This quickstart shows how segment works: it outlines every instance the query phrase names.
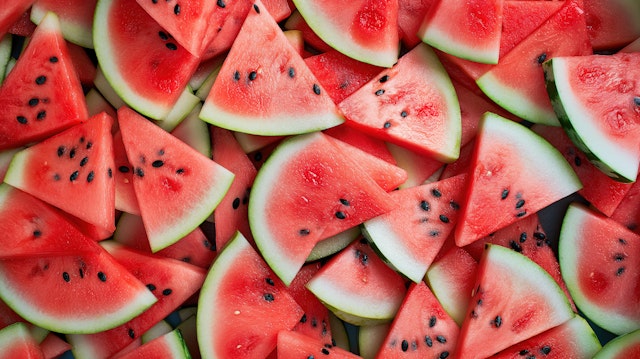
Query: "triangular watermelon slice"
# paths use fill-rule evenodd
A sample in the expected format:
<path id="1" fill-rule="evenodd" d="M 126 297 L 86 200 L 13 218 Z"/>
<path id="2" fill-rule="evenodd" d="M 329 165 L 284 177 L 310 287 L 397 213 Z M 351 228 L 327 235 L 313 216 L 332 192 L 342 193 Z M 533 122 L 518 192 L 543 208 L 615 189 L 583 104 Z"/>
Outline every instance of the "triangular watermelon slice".
<path id="1" fill-rule="evenodd" d="M 62 34 L 67 40 L 86 48 L 93 48 L 92 27 L 97 0 L 67 0 L 63 1 L 55 0 L 38 0 L 34 2 L 30 12 L 30 18 L 33 23 L 39 24 L 48 12 L 55 12 L 60 18 Z"/>
<path id="2" fill-rule="evenodd" d="M 502 246 L 487 244 L 482 258 L 479 263 L 475 285 L 465 319 L 462 324 L 456 352 L 463 353 L 465 358 L 473 359 L 485 358 L 510 346 L 563 323 L 574 317 L 571 307 L 562 290 L 547 272 L 525 256 Z"/>
<path id="3" fill-rule="evenodd" d="M 88 113 L 81 85 L 73 66 L 65 41 L 61 36 L 58 17 L 52 13 L 45 17 L 34 33 L 27 46 L 0 88 L 0 149 L 13 148 L 41 140 L 87 119 Z"/>
<path id="4" fill-rule="evenodd" d="M 0 330 L 0 358 L 43 359 L 46 357 L 45 356 L 37 342 L 24 323 L 17 322 Z"/>
<path id="5" fill-rule="evenodd" d="M 539 210 L 579 190 L 582 186 L 577 176 L 560 152 L 542 138 L 524 126 L 492 113 L 486 113 L 481 122 L 467 179 L 467 193 L 455 232 L 455 241 L 458 246 L 464 246 Z"/>
<path id="6" fill-rule="evenodd" d="M 277 358 L 287 359 L 292 358 L 321 358 L 327 356 L 338 359 L 357 359 L 361 357 L 341 348 L 328 345 L 317 339 L 294 331 L 282 330 L 277 334 Z"/>
<path id="7" fill-rule="evenodd" d="M 114 120 L 105 113 L 101 113 L 82 123 L 15 154 L 5 177 L 5 182 L 23 190 L 82 220 L 108 232 L 115 230 L 115 183 L 113 179 L 114 162 L 111 129 Z"/>
<path id="8" fill-rule="evenodd" d="M 157 251 L 174 243 L 199 226 L 213 211 L 225 195 L 234 178 L 232 173 L 127 107 L 123 107 L 118 110 L 118 118 L 123 141 L 129 161 L 132 165 L 134 188 L 152 251 Z"/>
<path id="9" fill-rule="evenodd" d="M 343 120 L 336 106 L 283 33 L 271 15 L 266 11 L 261 3 L 257 1 L 249 13 L 236 39 L 219 72 L 215 82 L 205 101 L 200 117 L 205 121 L 227 129 L 259 135 L 284 135 L 304 133 L 327 128 L 340 124 Z"/>
<path id="10" fill-rule="evenodd" d="M 29 8 L 35 0 L 16 0 L 4 4 L 0 10 L 0 37 L 4 36 Z"/>
<path id="11" fill-rule="evenodd" d="M 121 354 L 117 354 L 111 358 L 114 359 L 129 359 L 152 358 L 177 359 L 192 359 L 180 329 L 175 329 L 154 339 L 129 352 Z"/>
<path id="12" fill-rule="evenodd" d="M 255 242 L 267 262 L 285 283 L 289 284 L 303 264 L 317 242 L 328 237 L 353 227 L 369 219 L 386 212 L 393 208 L 389 195 L 374 181 L 358 163 L 353 162 L 325 135 L 319 132 L 296 136 L 286 140 L 272 154 L 259 171 L 254 183 L 249 202 L 249 219 Z"/>

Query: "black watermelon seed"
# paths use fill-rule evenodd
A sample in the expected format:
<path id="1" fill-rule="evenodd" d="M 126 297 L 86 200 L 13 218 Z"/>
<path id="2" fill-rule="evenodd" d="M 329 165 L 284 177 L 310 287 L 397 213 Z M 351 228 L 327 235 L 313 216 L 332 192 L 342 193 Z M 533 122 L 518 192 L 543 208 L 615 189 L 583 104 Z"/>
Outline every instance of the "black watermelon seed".
<path id="1" fill-rule="evenodd" d="M 406 111 L 402 111 L 400 114 L 401 117 L 404 118 L 408 116 L 408 113 Z"/>
<path id="2" fill-rule="evenodd" d="M 441 353 L 440 352 L 439 359 L 444 359 L 449 357 L 449 352 L 447 351 L 445 351 Z"/>
<path id="3" fill-rule="evenodd" d="M 161 150 L 158 150 L 157 154 L 160 156 L 163 156 L 165 154 L 165 150 L 163 149 L 159 149 Z"/>
<path id="4" fill-rule="evenodd" d="M 180 168 L 176 170 L 176 174 L 182 174 L 186 171 L 182 168 Z"/>
<path id="5" fill-rule="evenodd" d="M 157 4 L 158 2 L 158 0 L 152 0 L 153 5 L 154 4 Z"/>
<path id="6" fill-rule="evenodd" d="M 274 298 L 273 294 L 269 293 L 265 293 L 263 296 L 264 299 L 268 302 L 273 302 L 275 298 Z"/>
<path id="7" fill-rule="evenodd" d="M 580 167 L 581 166 L 582 162 L 581 158 L 577 156 L 574 157 L 574 162 L 577 167 Z"/>
<path id="8" fill-rule="evenodd" d="M 50 62 L 53 63 L 57 63 L 59 59 L 57 59 L 59 58 L 55 56 L 51 56 L 49 59 Z"/>
<path id="9" fill-rule="evenodd" d="M 620 262 L 624 260 L 625 259 L 625 255 L 622 253 L 618 253 L 613 256 L 615 257 L 613 257 L 616 262 Z"/>
<path id="10" fill-rule="evenodd" d="M 425 343 L 428 347 L 432 347 L 433 343 L 433 342 L 430 336 L 428 335 L 426 335 L 424 341 L 425 339 Z"/>
<path id="11" fill-rule="evenodd" d="M 388 121 L 386 121 L 383 125 L 384 128 L 387 129 L 391 127 L 391 123 Z"/>
<path id="12" fill-rule="evenodd" d="M 540 350 L 542 354 L 547 355 L 551 352 L 551 347 L 547 345 L 543 346 Z"/>
<path id="13" fill-rule="evenodd" d="M 93 144 L 90 140 L 88 143 L 87 141 L 86 148 L 87 150 L 92 148 Z"/>
<path id="14" fill-rule="evenodd" d="M 128 173 L 130 170 L 129 166 L 122 165 L 118 167 L 118 171 L 122 173 Z"/>
<path id="15" fill-rule="evenodd" d="M 627 244 L 627 241 L 625 239 L 621 238 L 618 239 L 618 240 L 620 244 L 625 245 Z"/>
<path id="16" fill-rule="evenodd" d="M 82 158 L 79 165 L 82 167 L 86 165 L 87 164 L 89 159 L 86 156 Z"/>
<path id="17" fill-rule="evenodd" d="M 533 235 L 537 240 L 544 240 L 546 239 L 546 235 L 542 232 L 534 232 Z"/>
<path id="18" fill-rule="evenodd" d="M 442 214 L 440 214 L 439 217 L 440 221 L 444 223 L 449 223 L 450 220 L 449 219 L 446 215 Z"/>
<path id="19" fill-rule="evenodd" d="M 437 189 L 435 188 L 431 190 L 432 195 L 437 198 L 441 197 L 442 195 L 442 193 Z"/>
<path id="20" fill-rule="evenodd" d="M 169 39 L 169 36 L 163 31 L 159 31 L 158 34 L 161 39 L 165 41 Z"/>
<path id="21" fill-rule="evenodd" d="M 93 181 L 95 176 L 95 175 L 94 171 L 90 171 L 88 175 L 87 176 L 87 182 L 89 182 L 89 183 Z"/>
<path id="22" fill-rule="evenodd" d="M 36 230 L 33 231 L 33 235 L 35 238 L 39 238 L 42 234 L 42 232 L 41 231 L 36 229 Z"/>
<path id="23" fill-rule="evenodd" d="M 403 352 L 406 352 L 408 350 L 409 344 L 407 340 L 402 340 L 401 344 L 401 348 Z"/>
<path id="24" fill-rule="evenodd" d="M 519 240 L 522 244 L 523 243 L 527 240 L 527 234 L 526 232 L 522 232 L 519 238 Z"/>
<path id="25" fill-rule="evenodd" d="M 179 4 L 176 4 L 173 11 L 175 15 L 179 15 L 181 10 L 181 8 Z"/>
<path id="26" fill-rule="evenodd" d="M 257 4 L 253 4 L 253 9 L 254 9 L 256 13 L 260 14 L 260 9 Z"/>
<path id="27" fill-rule="evenodd" d="M 430 205 L 426 200 L 422 200 L 420 203 L 420 208 L 425 211 L 429 211 L 430 209 Z"/>
<path id="28" fill-rule="evenodd" d="M 368 255 L 364 253 L 362 253 L 362 255 L 360 257 L 360 262 L 364 265 L 366 266 L 368 262 Z"/>
<path id="29" fill-rule="evenodd" d="M 165 163 L 161 160 L 156 160 L 152 162 L 152 167 L 157 168 L 159 168 L 163 166 L 164 164 Z"/>
<path id="30" fill-rule="evenodd" d="M 27 124 L 27 122 L 28 122 L 26 117 L 22 116 L 21 117 L 20 115 L 16 117 L 17 121 L 21 124 Z"/>
<path id="31" fill-rule="evenodd" d="M 59 173 L 58 175 L 57 173 L 53 175 L 54 182 L 55 181 L 59 181 L 61 179 Z"/>
<path id="32" fill-rule="evenodd" d="M 132 339 L 136 338 L 135 337 L 135 331 L 131 328 L 129 328 L 128 333 L 129 337 Z"/>
<path id="33" fill-rule="evenodd" d="M 436 338 L 436 340 L 440 343 L 444 344 L 448 341 L 447 340 L 444 336 L 440 335 L 439 334 Z"/>
<path id="34" fill-rule="evenodd" d="M 59 146 L 61 147 L 58 147 L 57 151 L 57 155 L 58 157 L 62 157 L 64 155 L 66 148 L 63 146 Z"/>
<path id="35" fill-rule="evenodd" d="M 108 168 L 107 171 L 108 177 L 111 178 L 113 177 L 113 172 L 111 168 Z"/>
<path id="36" fill-rule="evenodd" d="M 255 80 L 257 76 L 257 72 L 255 71 L 251 71 L 249 74 L 248 79 L 251 81 Z"/>
<path id="37" fill-rule="evenodd" d="M 172 289 L 168 288 L 167 288 L 163 290 L 162 293 L 164 296 L 168 296 L 172 294 Z"/>
<path id="38" fill-rule="evenodd" d="M 72 148 L 69 153 L 69 158 L 73 159 L 75 157 L 76 153 L 76 149 L 74 148 Z"/>
<path id="39" fill-rule="evenodd" d="M 171 42 L 167 42 L 165 46 L 170 50 L 175 51 L 178 49 L 177 45 Z"/>
<path id="40" fill-rule="evenodd" d="M 328 349 L 326 348 L 322 348 L 321 350 L 322 354 L 327 355 L 331 354 L 330 353 Z"/>
<path id="41" fill-rule="evenodd" d="M 499 328 L 502 324 L 502 320 L 501 316 L 496 316 L 493 322 L 496 328 Z"/>
<path id="42" fill-rule="evenodd" d="M 303 315 L 300 320 L 300 323 L 305 323 L 307 322 L 307 318 L 306 314 L 303 314 Z"/>
<path id="43" fill-rule="evenodd" d="M 235 81 L 239 81 L 241 76 L 240 75 L 239 71 L 235 71 L 233 76 Z"/>
<path id="44" fill-rule="evenodd" d="M 543 53 L 539 55 L 536 59 L 536 61 L 539 63 L 537 64 L 542 64 L 547 58 L 547 54 L 545 53 Z"/>
<path id="45" fill-rule="evenodd" d="M 376 96 L 380 96 L 384 94 L 385 92 L 385 90 L 384 89 L 380 89 L 376 91 L 375 94 Z"/>
<path id="46" fill-rule="evenodd" d="M 346 206 L 349 206 L 350 204 L 350 202 L 346 199 L 342 198 L 338 200 L 342 203 L 340 204 L 342 204 Z"/>
<path id="47" fill-rule="evenodd" d="M 503 200 L 507 198 L 509 194 L 509 189 L 503 189 L 502 193 L 501 194 L 501 199 Z"/>
<path id="48" fill-rule="evenodd" d="M 80 137 L 79 141 L 80 143 L 84 143 L 85 142 L 85 138 L 84 137 Z"/>
<path id="49" fill-rule="evenodd" d="M 525 200 L 521 199 L 517 201 L 515 207 L 517 209 L 522 208 L 525 204 Z"/>
<path id="50" fill-rule="evenodd" d="M 341 220 L 346 219 L 346 215 L 345 213 L 341 211 L 337 211 L 335 214 L 335 217 Z"/>
<path id="51" fill-rule="evenodd" d="M 31 107 L 34 107 L 40 103 L 38 102 L 40 102 L 38 98 L 32 98 L 28 101 L 28 105 Z"/>
<path id="52" fill-rule="evenodd" d="M 526 214 L 527 213 L 525 209 L 524 211 L 518 212 L 516 215 L 517 218 L 520 218 L 526 215 Z"/>
<path id="53" fill-rule="evenodd" d="M 435 316 L 431 316 L 429 320 L 429 327 L 432 328 L 436 325 L 437 321 L 437 318 Z"/>
<path id="54" fill-rule="evenodd" d="M 84 278 L 84 270 L 81 268 L 79 268 L 79 274 L 80 278 Z"/>
<path id="55" fill-rule="evenodd" d="M 310 355 L 306 358 L 309 359 L 315 359 L 314 355 Z"/>
<path id="56" fill-rule="evenodd" d="M 273 279 L 269 278 L 266 278 L 265 280 L 268 285 L 273 286 L 275 285 L 275 281 L 274 283 Z"/>
<path id="57" fill-rule="evenodd" d="M 436 237 L 440 235 L 440 232 L 437 230 L 433 230 L 429 231 L 429 236 L 432 237 Z"/>
<path id="58" fill-rule="evenodd" d="M 225 2 L 222 0 L 217 0 L 217 3 L 216 3 L 218 7 L 223 8 L 227 7 L 226 6 Z"/>
<path id="59" fill-rule="evenodd" d="M 522 252 L 522 246 L 518 243 L 516 241 L 512 240 L 509 244 L 512 250 L 516 251 L 517 252 Z"/>
<path id="60" fill-rule="evenodd" d="M 319 85 L 317 84 L 313 84 L 313 91 L 316 95 L 320 95 L 321 93 L 321 89 Z"/>
<path id="61" fill-rule="evenodd" d="M 241 200 L 239 200 L 241 199 L 237 197 L 233 200 L 232 204 L 232 208 L 235 210 L 239 208 Z"/>
<path id="62" fill-rule="evenodd" d="M 636 106 L 640 106 L 640 98 L 639 96 L 635 96 L 634 99 L 634 103 Z"/>
<path id="63" fill-rule="evenodd" d="M 67 272 L 63 272 L 62 275 L 64 281 L 66 282 L 70 282 L 70 276 Z"/>
<path id="64" fill-rule="evenodd" d="M 616 272 L 616 276 L 621 276 L 626 270 L 627 269 L 623 266 L 621 267 L 619 267 Z"/>
<path id="65" fill-rule="evenodd" d="M 380 83 L 384 83 L 388 81 L 389 77 L 388 75 L 383 75 L 385 76 L 382 76 L 379 80 Z"/>
<path id="66" fill-rule="evenodd" d="M 310 234 L 310 230 L 308 229 L 301 229 L 300 228 L 299 233 L 302 236 L 306 236 Z"/>
<path id="67" fill-rule="evenodd" d="M 69 178 L 71 182 L 75 181 L 75 179 L 76 181 L 79 175 L 79 172 L 78 171 L 74 171 L 70 176 Z"/>
<path id="68" fill-rule="evenodd" d="M 138 167 L 135 170 L 135 174 L 139 177 L 141 178 L 144 177 L 144 170 L 142 168 Z"/>
<path id="69" fill-rule="evenodd" d="M 288 74 L 290 78 L 294 78 L 295 76 L 295 69 L 292 67 L 291 66 L 288 70 Z"/>
<path id="70" fill-rule="evenodd" d="M 520 351 L 519 354 L 519 355 L 523 356 L 529 353 L 530 352 L 526 349 L 524 349 Z"/>
<path id="71" fill-rule="evenodd" d="M 97 275 L 100 281 L 105 282 L 106 282 L 107 279 L 106 274 L 100 271 L 100 272 L 97 273 Z"/>
<path id="72" fill-rule="evenodd" d="M 156 286 L 154 284 L 150 283 L 146 285 L 147 288 L 151 291 L 152 291 L 156 290 Z"/>
<path id="73" fill-rule="evenodd" d="M 36 78 L 35 83 L 38 85 L 43 85 L 46 81 L 47 80 L 46 76 L 42 75 Z"/>
<path id="74" fill-rule="evenodd" d="M 460 209 L 460 205 L 456 202 L 452 200 L 451 202 L 450 200 L 450 207 L 454 210 L 458 210 Z"/>

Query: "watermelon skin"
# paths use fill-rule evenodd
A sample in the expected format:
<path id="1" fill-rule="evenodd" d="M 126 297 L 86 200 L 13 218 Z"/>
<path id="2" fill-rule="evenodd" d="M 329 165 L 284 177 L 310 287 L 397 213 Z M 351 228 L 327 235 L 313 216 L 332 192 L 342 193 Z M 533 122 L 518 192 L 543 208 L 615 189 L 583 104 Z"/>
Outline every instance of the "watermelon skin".
<path id="1" fill-rule="evenodd" d="M 226 169 L 179 140 L 127 107 L 123 107 L 118 110 L 118 119 L 127 156 L 134 169 L 133 184 L 141 214 L 152 251 L 157 251 L 171 245 L 192 231 L 208 218 L 227 192 L 233 180 L 234 175 Z"/>
<path id="2" fill-rule="evenodd" d="M 183 47 L 175 42 L 134 0 L 99 0 L 96 7 L 93 29 L 93 36 L 96 54 L 102 72 L 110 85 L 124 102 L 141 113 L 154 119 L 160 119 L 166 117 L 186 87 L 190 77 L 197 69 L 199 58 L 192 55 Z"/>
<path id="3" fill-rule="evenodd" d="M 577 306 L 585 316 L 604 329 L 619 335 L 637 329 L 640 325 L 640 294 L 638 262 L 634 260 L 640 253 L 640 237 L 616 222 L 592 211 L 579 204 L 571 204 L 567 210 L 562 225 L 559 240 L 559 259 L 562 275 Z"/>
<path id="4" fill-rule="evenodd" d="M 597 352 L 593 359 L 615 359 L 634 358 L 640 356 L 640 330 L 635 330 L 631 332 L 615 338 L 603 346 L 601 350 Z"/>
<path id="5" fill-rule="evenodd" d="M 277 277 L 242 235 L 238 233 L 221 252 L 210 269 L 200 294 L 197 316 L 197 332 L 200 351 L 203 358 L 252 358 L 265 357 L 276 347 L 277 335 L 280 330 L 291 330 L 303 315 L 303 311 L 290 295 L 286 287 Z"/>
<path id="6" fill-rule="evenodd" d="M 451 81 L 431 48 L 423 44 L 416 47 L 402 57 L 392 69 L 385 70 L 340 103 L 339 107 L 347 119 L 347 124 L 375 137 L 395 144 L 437 159 L 444 162 L 453 162 L 459 155 L 461 124 L 459 103 Z"/>
<path id="7" fill-rule="evenodd" d="M 33 146 L 18 152 L 14 157 L 5 176 L 5 182 L 17 188 L 21 189 L 106 232 L 111 233 L 115 230 L 115 183 L 113 177 L 114 165 L 111 129 L 114 120 L 104 112 L 91 118 L 86 122 L 72 127 Z"/>
<path id="8" fill-rule="evenodd" d="M 248 15 L 232 47 L 223 64 L 202 108 L 200 118 L 217 126 L 236 131 L 259 135 L 290 135 L 325 129 L 342 123 L 343 119 L 336 106 L 283 33 L 271 15 L 266 11 L 254 10 L 264 8 L 259 1 Z"/>
<path id="9" fill-rule="evenodd" d="M 65 41 L 60 33 L 59 22 L 56 14 L 51 14 L 44 18 L 14 67 L 0 87 L 0 106 L 3 110 L 0 116 L 0 149 L 14 148 L 41 140 L 88 119 L 88 113 L 81 85 L 73 66 Z M 38 101 L 34 106 L 30 106 L 29 101 L 34 98 Z"/>
<path id="10" fill-rule="evenodd" d="M 37 342 L 30 333 L 25 324 L 17 322 L 0 330 L 0 357 L 4 358 L 25 359 L 44 359 L 45 357 Z"/>

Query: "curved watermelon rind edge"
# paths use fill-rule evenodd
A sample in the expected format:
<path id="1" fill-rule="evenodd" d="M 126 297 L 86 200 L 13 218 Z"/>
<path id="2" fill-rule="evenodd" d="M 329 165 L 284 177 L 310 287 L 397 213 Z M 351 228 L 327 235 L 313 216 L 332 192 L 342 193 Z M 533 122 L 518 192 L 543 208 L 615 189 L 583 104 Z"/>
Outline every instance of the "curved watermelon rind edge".
<path id="1" fill-rule="evenodd" d="M 640 346 L 640 328 L 633 331 L 619 336 L 613 339 L 603 346 L 600 351 L 599 350 L 593 358 L 594 359 L 624 358 L 626 356 L 618 356 L 624 353 L 624 350 L 635 344 Z"/>
<path id="2" fill-rule="evenodd" d="M 92 29 L 86 27 L 79 23 L 75 23 L 69 19 L 61 17 L 60 22 L 61 30 L 64 38 L 68 41 L 82 47 L 86 48 L 93 49 L 94 45 L 92 33 Z M 42 5 L 35 1 L 30 12 L 30 19 L 34 24 L 38 25 L 50 10 L 41 7 Z"/>
<path id="3" fill-rule="evenodd" d="M 574 255 L 579 253 L 575 236 L 580 233 L 581 223 L 592 213 L 584 205 L 577 203 L 572 203 L 568 207 L 563 220 L 559 235 L 558 250 L 559 262 L 561 270 L 562 276 L 573 299 L 577 306 L 584 315 L 599 326 L 606 330 L 619 335 L 623 334 L 640 327 L 640 320 L 634 321 L 622 314 L 610 312 L 606 312 L 590 301 L 582 292 L 579 287 L 577 278 L 578 258 Z"/>
<path id="4" fill-rule="evenodd" d="M 499 42 L 493 48 L 485 49 L 483 52 L 482 49 L 471 46 L 463 46 L 467 44 L 460 43 L 457 38 L 451 38 L 448 34 L 430 26 L 430 22 L 425 22 L 419 30 L 417 36 L 425 43 L 439 50 L 456 57 L 474 62 L 488 64 L 497 64 L 499 57 Z"/>
<path id="5" fill-rule="evenodd" d="M 360 226 L 356 226 L 352 228 L 320 241 L 314 247 L 311 253 L 307 258 L 306 262 L 311 262 L 328 257 L 347 247 L 351 243 L 360 235 Z"/>
<path id="6" fill-rule="evenodd" d="M 589 123 L 597 120 L 586 121 L 593 117 L 581 107 L 577 98 L 570 89 L 570 80 L 565 76 L 569 73 L 560 69 L 566 63 L 562 57 L 549 59 L 543 63 L 543 67 L 547 90 L 553 107 L 563 128 L 572 141 L 587 157 L 596 167 L 613 179 L 623 182 L 635 182 L 638 170 L 638 159 L 622 151 L 611 150 L 615 146 L 615 141 L 609 141 L 603 136 L 597 136 L 602 132 Z"/>

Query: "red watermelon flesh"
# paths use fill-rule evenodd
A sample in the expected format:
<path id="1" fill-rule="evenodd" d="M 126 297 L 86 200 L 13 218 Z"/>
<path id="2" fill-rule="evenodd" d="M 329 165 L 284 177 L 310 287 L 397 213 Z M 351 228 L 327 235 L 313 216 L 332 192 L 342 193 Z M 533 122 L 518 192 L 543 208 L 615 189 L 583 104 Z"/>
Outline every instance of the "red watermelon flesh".
<path id="1" fill-rule="evenodd" d="M 356 359 L 360 357 L 341 348 L 328 345 L 322 341 L 316 339 L 294 331 L 288 331 L 284 330 L 277 333 L 277 358 L 281 359 L 300 358 L 311 358 L 327 356 L 339 359 Z"/>
<path id="2" fill-rule="evenodd" d="M 30 16 L 30 11 L 28 8 L 8 29 L 8 33 L 16 35 L 21 36 L 27 37 L 32 35 L 36 28 L 36 25 L 31 21 Z"/>
<path id="3" fill-rule="evenodd" d="M 419 357 L 424 358 L 446 358 L 453 355 L 459 331 L 459 327 L 443 308 L 438 300 L 423 281 L 410 286 L 386 337 L 375 358 L 390 358 Z"/>
<path id="4" fill-rule="evenodd" d="M 459 174 L 466 173 L 468 172 L 471 165 L 472 160 L 475 147 L 475 139 L 472 139 L 471 141 L 461 148 L 460 155 L 458 159 L 454 162 L 447 164 L 441 174 L 440 179 L 443 179 L 455 176 Z"/>
<path id="5" fill-rule="evenodd" d="M 88 119 L 88 113 L 81 85 L 75 72 L 68 50 L 60 32 L 58 18 L 52 13 L 43 20 L 26 47 L 13 69 L 0 87 L 0 106 L 3 110 L 0 116 L 0 149 L 14 148 L 41 140 Z"/>
<path id="6" fill-rule="evenodd" d="M 68 129 L 33 146 L 18 152 L 14 157 L 5 178 L 5 182 L 23 190 L 104 231 L 112 233 L 115 228 L 115 183 L 113 179 L 114 162 L 111 129 L 114 120 L 104 112 L 93 117 L 86 122 Z"/>
<path id="7" fill-rule="evenodd" d="M 212 159 L 233 173 L 235 177 L 231 186 L 213 214 L 215 229 L 216 248 L 222 248 L 232 238 L 236 231 L 240 231 L 249 241 L 253 241 L 248 219 L 248 204 L 249 196 L 257 171 L 230 131 L 215 126 L 211 127 Z"/>
<path id="8" fill-rule="evenodd" d="M 632 231 L 640 234 L 640 186 L 639 182 L 635 182 L 631 187 L 621 202 L 610 217 L 614 220 L 622 224 L 627 228 Z"/>
<path id="9" fill-rule="evenodd" d="M 370 136 L 358 130 L 343 124 L 323 131 L 326 134 L 343 142 L 347 143 L 379 158 L 384 160 L 389 163 L 395 165 L 396 161 L 390 151 L 386 146 L 385 142 L 376 138 Z"/>
<path id="10" fill-rule="evenodd" d="M 0 230 L 3 234 L 0 243 L 2 250 L 0 257 L 4 259 L 15 257 L 42 257 L 72 253 L 97 253 L 97 248 L 90 243 L 91 239 L 86 237 L 70 222 L 66 219 L 64 213 L 27 193 L 4 184 L 0 186 L 0 217 L 4 219 L 0 224 Z"/>
<path id="11" fill-rule="evenodd" d="M 435 0 L 398 0 L 398 24 L 402 43 L 408 48 L 412 48 L 417 45 L 422 41 L 417 35 L 419 29 L 424 18 L 430 9 L 437 1 Z"/>
<path id="12" fill-rule="evenodd" d="M 81 46 L 93 49 L 92 27 L 97 0 L 36 0 L 31 10 L 31 18 L 34 23 L 39 23 L 47 12 L 54 12 L 60 17 L 62 32 L 65 38 Z"/>
<path id="13" fill-rule="evenodd" d="M 377 75 L 379 74 L 382 68 L 355 60 L 335 50 L 332 49 L 320 54 L 305 58 L 305 62 L 322 86 L 328 93 L 332 100 L 337 104 Z"/>
<path id="14" fill-rule="evenodd" d="M 28 11 L 30 7 L 34 0 L 16 0 L 3 5 L 2 9 L 0 9 L 0 37 L 4 36 L 21 17 L 24 13 Z"/>
<path id="15" fill-rule="evenodd" d="M 156 358 L 179 359 L 190 359 L 191 357 L 180 330 L 176 329 L 145 343 L 139 347 L 125 353 L 119 353 L 112 357 L 112 359 L 133 359 Z"/>
<path id="16" fill-rule="evenodd" d="M 70 351 L 72 349 L 69 343 L 64 340 L 55 333 L 50 332 L 40 344 L 40 348 L 43 353 L 45 358 L 49 359 L 58 358 L 65 353 Z"/>
<path id="17" fill-rule="evenodd" d="M 93 62 L 84 48 L 71 42 L 67 41 L 67 45 L 70 56 L 75 70 L 81 83 L 82 84 L 88 87 L 92 87 L 94 78 L 96 77 L 96 66 Z"/>
<path id="18" fill-rule="evenodd" d="M 584 8 L 586 13 L 587 25 L 590 40 L 595 50 L 610 50 L 622 47 L 640 37 L 640 5 L 637 1 L 631 0 L 584 0 Z"/>
<path id="19" fill-rule="evenodd" d="M 561 152 L 570 164 L 580 179 L 584 187 L 577 192 L 581 195 L 596 208 L 607 216 L 611 216 L 623 200 L 631 188 L 632 184 L 617 181 L 608 176 L 592 164 L 586 156 L 571 140 L 562 128 L 536 125 L 531 128 L 542 136 Z"/>
<path id="20" fill-rule="evenodd" d="M 45 359 L 44 355 L 38 344 L 27 328 L 24 323 L 15 323 L 1 330 L 0 331 L 0 357 L 4 358 L 19 359 Z"/>
<path id="21" fill-rule="evenodd" d="M 329 316 L 329 311 L 323 303 L 311 292 L 306 287 L 307 282 L 321 269 L 323 263 L 315 262 L 303 266 L 289 286 L 289 292 L 293 298 L 300 306 L 304 312 L 303 316 L 292 330 L 313 338 L 324 344 L 332 345 L 332 335 Z"/>
<path id="22" fill-rule="evenodd" d="M 127 269 L 137 280 L 146 285 L 145 289 L 156 298 L 157 302 L 138 316 L 123 324 L 108 330 L 92 334 L 75 334 L 66 336 L 73 348 L 74 356 L 98 359 L 107 358 L 123 349 L 150 328 L 179 307 L 182 303 L 199 290 L 204 280 L 206 273 L 204 269 L 176 260 L 145 253 L 130 249 L 111 241 L 101 243 L 120 265 Z"/>

